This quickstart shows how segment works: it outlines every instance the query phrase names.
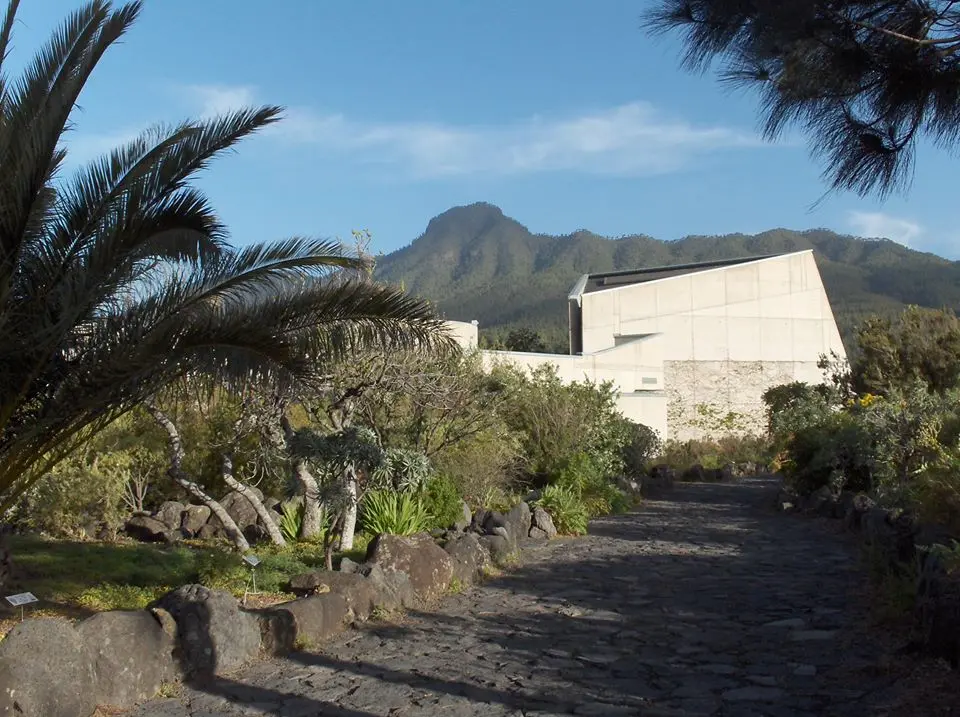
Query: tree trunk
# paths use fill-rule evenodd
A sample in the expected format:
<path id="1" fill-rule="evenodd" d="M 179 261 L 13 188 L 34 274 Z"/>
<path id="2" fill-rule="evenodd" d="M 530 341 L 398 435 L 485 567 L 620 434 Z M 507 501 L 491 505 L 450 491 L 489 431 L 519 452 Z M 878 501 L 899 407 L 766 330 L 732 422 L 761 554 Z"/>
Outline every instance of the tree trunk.
<path id="1" fill-rule="evenodd" d="M 319 487 L 315 478 L 310 472 L 307 467 L 306 461 L 296 460 L 294 467 L 294 476 L 304 499 L 304 511 L 299 538 L 308 539 L 318 536 L 323 531 L 323 512 L 320 497 Z"/>
<path id="2" fill-rule="evenodd" d="M 11 581 L 13 569 L 13 562 L 11 552 L 5 535 L 0 532 L 0 589 L 4 589 Z"/>
<path id="3" fill-rule="evenodd" d="M 294 478 L 304 499 L 304 511 L 299 538 L 306 539 L 315 537 L 321 533 L 323 525 L 323 513 L 320 501 L 320 491 L 316 478 L 308 471 L 306 460 L 296 459 L 293 466 L 293 472 Z M 281 417 L 281 424 L 285 440 L 288 445 L 293 435 L 293 430 L 288 418 L 284 413 Z"/>
<path id="4" fill-rule="evenodd" d="M 232 460 L 229 455 L 223 454 L 222 459 L 222 475 L 225 483 L 232 489 L 244 496 L 252 505 L 259 518 L 263 524 L 272 542 L 279 546 L 285 546 L 286 542 L 275 520 L 254 491 L 234 477 Z"/>
<path id="5" fill-rule="evenodd" d="M 206 493 L 200 485 L 191 479 L 182 467 L 184 455 L 183 445 L 177 428 L 165 413 L 152 403 L 147 403 L 146 408 L 154 419 L 167 433 L 170 458 L 169 476 L 185 489 L 188 493 L 208 507 L 221 523 L 227 536 L 239 551 L 244 552 L 250 550 L 250 545 L 236 523 L 219 502 Z"/>
<path id="6" fill-rule="evenodd" d="M 353 546 L 357 521 L 358 507 L 358 488 L 355 468 L 349 467 L 344 472 L 344 488 L 347 495 L 347 502 L 344 508 L 343 523 L 340 539 L 340 550 L 351 550 Z"/>
<path id="7" fill-rule="evenodd" d="M 334 536 L 336 532 L 341 525 L 343 520 L 343 512 L 332 521 L 329 529 L 324 537 L 324 545 L 325 565 L 327 571 L 333 571 Z"/>

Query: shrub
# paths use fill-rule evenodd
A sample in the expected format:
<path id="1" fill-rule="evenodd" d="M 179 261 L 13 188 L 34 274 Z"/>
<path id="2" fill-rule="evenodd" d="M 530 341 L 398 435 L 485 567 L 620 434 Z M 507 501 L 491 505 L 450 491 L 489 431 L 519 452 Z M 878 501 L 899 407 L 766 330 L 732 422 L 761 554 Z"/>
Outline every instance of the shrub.
<path id="1" fill-rule="evenodd" d="M 430 517 L 430 527 L 439 528 L 446 528 L 452 526 L 462 515 L 462 498 L 455 483 L 447 475 L 439 474 L 431 478 L 427 483 L 421 495 L 426 509 Z"/>
<path id="2" fill-rule="evenodd" d="M 749 435 L 728 435 L 716 440 L 695 439 L 684 441 L 669 441 L 665 443 L 657 461 L 683 471 L 697 463 L 707 469 L 716 469 L 728 464 L 753 463 L 759 465 L 768 465 L 770 458 L 770 442 L 766 437 Z"/>
<path id="3" fill-rule="evenodd" d="M 802 493 L 809 493 L 823 486 L 829 486 L 834 490 L 846 489 L 856 491 L 868 491 L 872 485 L 872 468 L 874 461 L 873 441 L 861 423 L 848 413 L 835 413 L 824 417 L 820 422 L 797 429 L 788 440 L 783 453 L 782 466 L 796 489 Z"/>
<path id="4" fill-rule="evenodd" d="M 636 477 L 644 474 L 648 464 L 662 449 L 662 444 L 659 434 L 648 426 L 623 419 L 625 423 L 625 432 L 628 439 L 621 449 L 621 455 L 625 473 L 629 476 Z"/>
<path id="5" fill-rule="evenodd" d="M 768 432 L 776 448 L 781 450 L 789 438 L 796 430 L 822 422 L 835 408 L 835 401 L 829 389 L 824 385 L 814 386 L 801 382 L 794 382 L 769 388 L 762 396 L 767 408 L 767 418 Z"/>
<path id="6" fill-rule="evenodd" d="M 569 489 L 580 500 L 589 518 L 616 512 L 624 512 L 629 506 L 629 502 L 624 494 L 603 476 L 591 456 L 580 453 L 572 457 L 558 473 L 552 482 L 554 485 Z"/>
<path id="7" fill-rule="evenodd" d="M 431 519 L 423 500 L 414 493 L 384 490 L 370 492 L 363 498 L 361 516 L 363 529 L 372 535 L 383 533 L 398 535 L 409 535 L 429 529 Z"/>
<path id="8" fill-rule="evenodd" d="M 955 450 L 942 460 L 924 468 L 911 484 L 912 502 L 922 521 L 942 525 L 953 535 L 960 535 L 960 456 Z"/>
<path id="9" fill-rule="evenodd" d="M 555 473 L 578 453 L 589 453 L 602 474 L 607 476 L 619 474 L 623 467 L 622 449 L 630 440 L 626 422 L 616 408 L 616 390 L 612 383 L 597 384 L 589 381 L 565 383 L 561 380 L 554 365 L 548 364 L 534 368 L 528 376 L 520 369 L 502 370 L 510 390 L 504 408 L 506 424 L 519 435 L 530 473 L 541 477 Z"/>
<path id="10" fill-rule="evenodd" d="M 446 448 L 433 457 L 433 463 L 438 474 L 446 475 L 454 484 L 458 492 L 468 504 L 475 508 L 492 507 L 487 498 L 492 494 L 510 494 L 517 483 L 517 467 L 521 460 L 518 437 L 500 424 L 483 430 Z"/>
<path id="11" fill-rule="evenodd" d="M 295 542 L 298 540 L 305 512 L 305 506 L 303 502 L 298 500 L 290 500 L 281 504 L 281 515 L 279 523 L 279 527 L 285 540 L 289 542 Z"/>
<path id="12" fill-rule="evenodd" d="M 559 533 L 567 535 L 582 535 L 587 533 L 589 517 L 586 508 L 577 493 L 571 487 L 560 485 L 548 485 L 542 492 L 537 502 L 542 507 L 549 513 Z"/>

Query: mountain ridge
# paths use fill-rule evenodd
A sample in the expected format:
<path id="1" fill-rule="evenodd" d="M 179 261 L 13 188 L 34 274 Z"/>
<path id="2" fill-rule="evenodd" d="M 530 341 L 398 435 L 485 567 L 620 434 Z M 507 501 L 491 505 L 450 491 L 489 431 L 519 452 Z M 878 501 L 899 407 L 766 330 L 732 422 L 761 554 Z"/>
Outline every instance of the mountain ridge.
<path id="1" fill-rule="evenodd" d="M 560 236 L 535 233 L 491 203 L 479 202 L 451 208 L 431 219 L 423 233 L 406 246 L 380 258 L 377 265 L 378 279 L 404 285 L 407 290 L 434 302 L 442 316 L 456 320 L 478 320 L 485 338 L 492 339 L 515 327 L 526 326 L 539 330 L 557 350 L 562 348 L 566 331 L 566 295 L 581 274 L 769 254 L 813 249 L 837 320 L 846 341 L 856 323 L 869 313 L 893 313 L 907 304 L 960 309 L 960 264 L 930 253 L 912 250 L 888 239 L 866 239 L 839 234 L 826 229 L 791 230 L 778 227 L 758 234 L 693 235 L 666 242 L 640 233 L 610 239 L 584 229 Z"/>

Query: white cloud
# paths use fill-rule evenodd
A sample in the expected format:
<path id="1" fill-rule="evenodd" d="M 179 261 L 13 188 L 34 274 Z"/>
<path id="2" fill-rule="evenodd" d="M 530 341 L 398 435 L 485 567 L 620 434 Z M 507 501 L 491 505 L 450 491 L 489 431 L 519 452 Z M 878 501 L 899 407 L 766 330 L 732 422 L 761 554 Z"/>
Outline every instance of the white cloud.
<path id="1" fill-rule="evenodd" d="M 353 120 L 341 114 L 322 115 L 300 110 L 288 111 L 286 120 L 271 128 L 271 133 L 288 141 L 311 145 L 323 152 L 351 154 L 369 163 L 399 165 L 418 178 L 482 173 L 513 174 L 559 171 L 576 171 L 599 174 L 626 175 L 660 174 L 681 169 L 697 156 L 721 150 L 764 146 L 758 136 L 725 127 L 701 127 L 665 116 L 648 103 L 636 102 L 604 110 L 563 118 L 546 119 L 539 117 L 504 125 L 456 125 L 438 122 L 410 122 L 380 123 Z"/>
<path id="2" fill-rule="evenodd" d="M 722 151 L 758 148 L 767 145 L 754 133 L 721 126 L 701 126 L 667 115 L 649 103 L 638 101 L 610 108 L 559 117 L 534 117 L 496 125 L 478 125 L 412 121 L 380 122 L 298 108 L 287 110 L 285 120 L 264 130 L 263 135 L 327 156 L 339 155 L 354 162 L 389 169 L 394 173 L 417 178 L 430 178 L 477 174 L 512 175 L 552 172 L 577 172 L 601 175 L 634 176 L 666 174 L 688 167 L 699 157 Z M 195 83 L 176 87 L 177 95 L 200 116 L 209 117 L 260 104 L 255 87 Z M 86 148 L 84 157 L 97 155 L 96 149 L 108 150 L 123 138 L 130 139 L 136 133 L 77 137 Z"/>
<path id="3" fill-rule="evenodd" d="M 256 104 L 254 88 L 244 86 L 207 85 L 187 85 L 182 88 L 191 104 L 197 106 L 202 117 L 209 118 L 252 106 Z"/>
<path id="4" fill-rule="evenodd" d="M 857 235 L 866 238 L 887 238 L 909 247 L 913 247 L 915 243 L 924 233 L 924 228 L 919 224 L 910 220 L 896 217 L 880 212 L 870 212 L 852 211 L 848 216 L 848 223 Z"/>

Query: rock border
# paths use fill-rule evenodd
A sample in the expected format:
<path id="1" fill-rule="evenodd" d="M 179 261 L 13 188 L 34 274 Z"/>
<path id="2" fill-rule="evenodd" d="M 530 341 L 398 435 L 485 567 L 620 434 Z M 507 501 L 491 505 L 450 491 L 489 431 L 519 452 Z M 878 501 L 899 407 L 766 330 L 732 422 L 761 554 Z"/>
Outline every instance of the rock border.
<path id="1" fill-rule="evenodd" d="M 260 658 L 285 654 L 322 643 L 355 623 L 364 622 L 377 614 L 431 604 L 453 587 L 479 582 L 491 567 L 509 564 L 523 547 L 557 536 L 553 521 L 545 509 L 522 502 L 506 513 L 483 510 L 471 514 L 465 504 L 463 519 L 448 531 L 401 536 L 382 534 L 372 540 L 362 565 L 344 558 L 338 571 L 320 571 L 291 578 L 290 588 L 302 597 L 271 607 L 247 610 L 232 594 L 198 585 L 184 585 L 161 597 L 144 610 L 103 612 L 75 623 L 62 619 L 31 618 L 13 628 L 0 643 L 0 717 L 89 717 L 99 707 L 127 709 L 156 695 L 163 683 L 181 680 L 200 682 L 232 672 Z"/>
<path id="2" fill-rule="evenodd" d="M 920 648 L 932 656 L 947 660 L 953 669 L 960 667 L 960 572 L 950 573 L 941 555 L 932 548 L 936 545 L 949 545 L 957 538 L 938 526 L 921 524 L 914 516 L 901 510 L 890 510 L 878 505 L 868 495 L 846 491 L 837 495 L 826 485 L 807 495 L 800 495 L 784 484 L 779 490 L 776 501 L 776 510 L 842 520 L 846 530 L 860 534 L 863 543 L 886 570 L 896 574 L 904 574 L 904 565 L 917 565 L 915 611 L 920 629 Z"/>

